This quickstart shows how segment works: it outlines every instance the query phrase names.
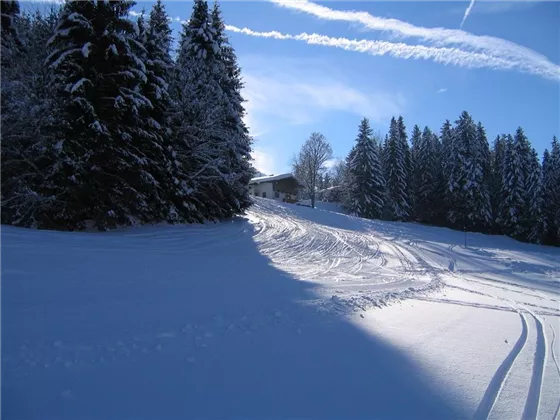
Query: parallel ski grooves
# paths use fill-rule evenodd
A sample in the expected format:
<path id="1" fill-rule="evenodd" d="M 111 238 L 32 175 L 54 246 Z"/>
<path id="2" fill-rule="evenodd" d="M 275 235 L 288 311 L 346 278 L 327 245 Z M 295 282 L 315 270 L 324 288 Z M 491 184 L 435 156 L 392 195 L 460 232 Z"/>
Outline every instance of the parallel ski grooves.
<path id="1" fill-rule="evenodd" d="M 482 399 L 473 417 L 474 420 L 487 419 L 504 385 L 507 376 L 514 362 L 527 342 L 528 330 L 527 322 L 522 313 L 519 313 L 522 324 L 522 333 L 511 351 L 506 357 L 496 371 L 486 390 Z"/>
<path id="2" fill-rule="evenodd" d="M 551 351 L 552 357 L 558 373 L 560 377 L 560 366 L 558 362 L 558 360 L 555 353 L 555 347 L 556 335 L 553 327 L 549 324 L 550 329 L 552 334 L 551 347 Z M 560 400 L 557 405 L 553 419 L 554 420 L 558 419 L 558 418 L 560 411 Z"/>
<path id="3" fill-rule="evenodd" d="M 528 396 L 522 418 L 527 419 L 536 419 L 538 414 L 543 377 L 546 358 L 546 345 L 542 322 L 534 315 L 530 314 L 535 320 L 537 328 L 537 344 L 534 358 L 533 371 Z"/>

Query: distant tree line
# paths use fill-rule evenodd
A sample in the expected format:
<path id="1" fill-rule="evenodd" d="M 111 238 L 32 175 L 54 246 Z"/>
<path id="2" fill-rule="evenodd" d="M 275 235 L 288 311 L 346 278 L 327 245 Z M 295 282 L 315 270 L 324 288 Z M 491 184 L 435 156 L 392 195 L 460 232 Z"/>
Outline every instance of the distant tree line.
<path id="1" fill-rule="evenodd" d="M 453 126 L 446 120 L 438 135 L 426 126 L 422 131 L 417 125 L 413 127 L 409 142 L 403 118 L 392 118 L 389 131 L 383 140 L 379 135 L 374 134 L 367 119 L 361 120 L 356 141 L 347 157 L 319 180 L 319 199 L 342 202 L 350 213 L 361 217 L 400 221 L 416 221 L 427 224 L 487 233 L 504 234 L 523 241 L 560 246 L 560 144 L 555 136 L 552 141 L 551 150 L 545 150 L 542 163 L 521 127 L 512 135 L 498 135 L 490 148 L 483 125 L 475 122 L 467 112 L 463 112 Z"/>
<path id="2" fill-rule="evenodd" d="M 2 223 L 21 226 L 68 230 L 79 230 L 91 225 L 102 230 L 118 226 L 162 221 L 189 222 L 223 219 L 241 212 L 251 204 L 247 185 L 254 172 L 250 164 L 251 138 L 242 119 L 244 115 L 241 75 L 235 52 L 228 40 L 218 3 L 210 10 L 205 0 L 195 0 L 191 17 L 183 26 L 176 54 L 172 54 L 170 20 L 161 1 L 157 1 L 148 16 L 144 15 L 134 21 L 128 16 L 134 1 L 69 1 L 45 14 L 22 14 L 16 0 L 1 2 L 2 37 L 1 52 Z"/>

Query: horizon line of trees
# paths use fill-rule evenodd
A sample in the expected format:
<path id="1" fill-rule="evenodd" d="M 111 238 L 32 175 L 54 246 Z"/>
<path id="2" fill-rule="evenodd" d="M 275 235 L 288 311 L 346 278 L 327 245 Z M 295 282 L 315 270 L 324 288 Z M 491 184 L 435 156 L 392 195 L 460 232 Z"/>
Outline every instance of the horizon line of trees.
<path id="1" fill-rule="evenodd" d="M 135 21 L 128 14 L 135 1 L 67 1 L 59 8 L 53 7 L 49 13 L 21 14 L 18 0 L 1 0 L 1 102 L 2 110 L 1 191 L 2 223 L 27 227 L 68 230 L 78 230 L 90 226 L 103 230 L 119 226 L 164 221 L 179 223 L 223 219 L 242 212 L 251 204 L 248 183 L 254 172 L 251 163 L 251 139 L 244 121 L 241 72 L 235 52 L 225 33 L 225 26 L 217 3 L 210 9 L 205 0 L 195 0 L 189 21 L 183 25 L 176 53 L 172 58 L 172 40 L 169 17 L 161 0 L 157 1 L 148 15 L 144 13 Z"/>
<path id="2" fill-rule="evenodd" d="M 409 143 L 403 116 L 391 119 L 389 132 L 382 141 L 380 134 L 374 134 L 366 117 L 361 121 L 355 143 L 345 160 L 340 162 L 332 169 L 322 173 L 318 181 L 319 199 L 340 202 L 352 214 L 364 218 L 400 221 L 415 221 L 426 224 L 494 234 L 504 234 L 521 241 L 560 246 L 560 144 L 554 135 L 550 149 L 544 152 L 542 162 L 520 126 L 515 133 L 498 135 L 490 148 L 482 122 L 476 123 L 465 110 L 453 124 L 447 119 L 442 126 L 439 135 L 426 126 L 422 131 L 417 124 L 413 127 Z"/>

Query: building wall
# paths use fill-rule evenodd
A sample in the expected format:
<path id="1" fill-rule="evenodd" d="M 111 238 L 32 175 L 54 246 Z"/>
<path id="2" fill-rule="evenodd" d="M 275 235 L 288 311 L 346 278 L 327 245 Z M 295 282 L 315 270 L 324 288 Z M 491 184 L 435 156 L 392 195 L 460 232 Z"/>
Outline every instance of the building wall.
<path id="1" fill-rule="evenodd" d="M 258 184 L 252 186 L 253 188 L 252 195 L 253 195 L 266 198 L 274 198 L 273 183 L 271 182 L 266 182 Z"/>
<path id="2" fill-rule="evenodd" d="M 250 185 L 250 193 L 252 196 L 265 197 L 263 198 L 274 199 L 280 201 L 284 201 L 288 195 L 292 199 L 296 198 L 296 194 L 286 194 L 282 192 L 276 191 L 275 192 L 273 182 L 264 182 L 259 184 Z"/>

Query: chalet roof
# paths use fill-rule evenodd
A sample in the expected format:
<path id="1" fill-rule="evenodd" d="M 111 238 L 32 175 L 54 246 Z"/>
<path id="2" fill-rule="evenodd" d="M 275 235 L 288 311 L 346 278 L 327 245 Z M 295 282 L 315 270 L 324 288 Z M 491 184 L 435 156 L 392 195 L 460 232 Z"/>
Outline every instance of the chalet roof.
<path id="1" fill-rule="evenodd" d="M 286 174 L 273 175 L 261 177 L 252 178 L 249 183 L 250 184 L 258 184 L 267 182 L 271 182 L 286 179 L 293 178 L 295 179 L 294 175 L 290 173 L 284 173 Z"/>

